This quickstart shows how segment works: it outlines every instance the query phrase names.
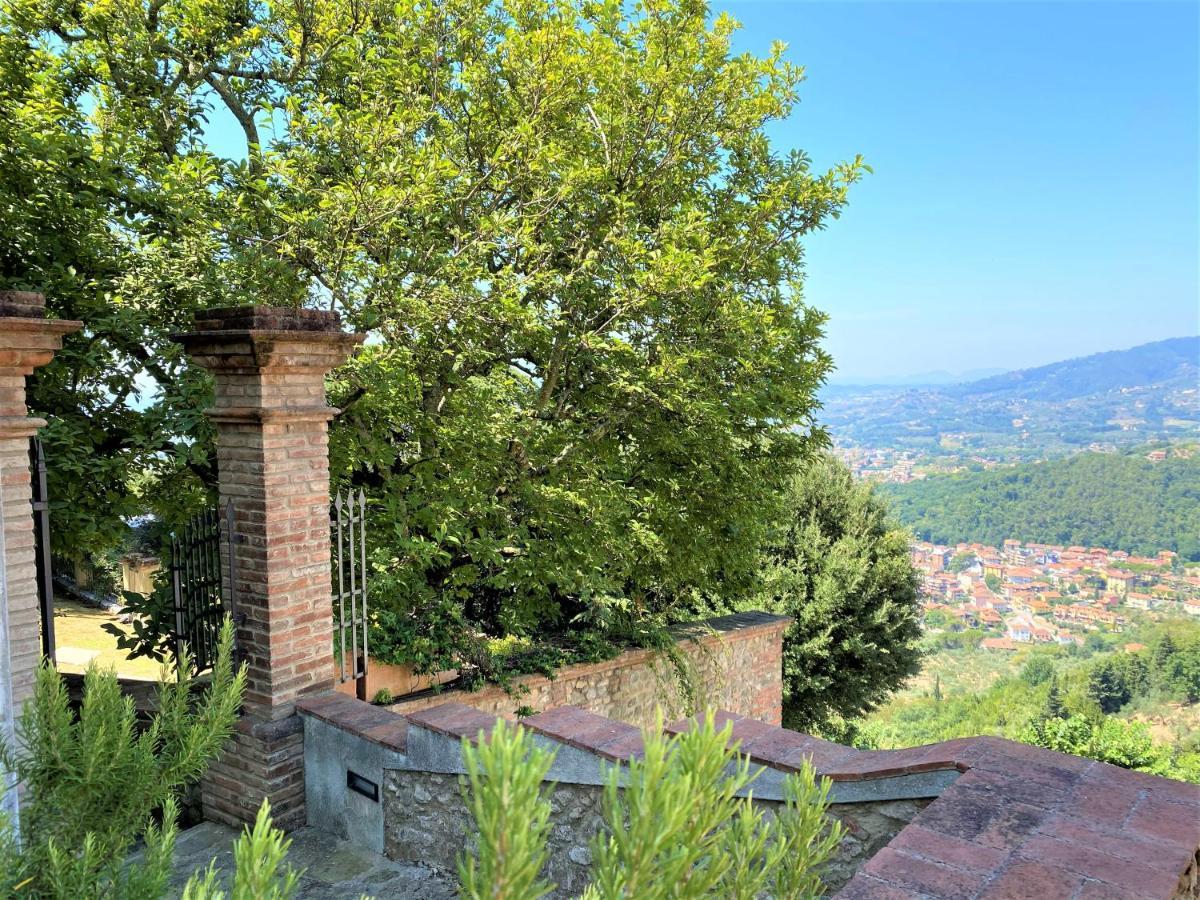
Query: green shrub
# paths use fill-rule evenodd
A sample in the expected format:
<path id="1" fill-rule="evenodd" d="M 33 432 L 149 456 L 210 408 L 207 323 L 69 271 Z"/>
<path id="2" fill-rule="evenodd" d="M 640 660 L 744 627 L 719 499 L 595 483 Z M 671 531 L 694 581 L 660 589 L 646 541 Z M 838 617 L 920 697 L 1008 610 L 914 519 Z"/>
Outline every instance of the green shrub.
<path id="1" fill-rule="evenodd" d="M 19 849 L 9 827 L 0 848 L 0 896 L 71 898 L 92 897 L 157 897 L 165 893 L 176 829 L 176 795 L 187 784 L 197 780 L 231 734 L 244 687 L 245 670 L 235 672 L 232 663 L 233 627 L 228 621 L 222 629 L 210 685 L 198 693 L 190 677 L 190 659 L 181 659 L 179 679 L 164 676 L 158 688 L 158 711 L 147 728 L 139 732 L 132 699 L 122 694 L 114 672 L 92 666 L 85 675 L 83 699 L 77 715 L 71 707 L 65 683 L 49 664 L 39 671 L 33 698 L 26 705 L 17 724 L 18 749 L 0 745 L 0 770 L 13 774 L 24 786 Z M 146 844 L 140 864 L 126 866 L 124 860 L 140 836 Z"/>
<path id="2" fill-rule="evenodd" d="M 754 898 L 766 892 L 777 898 L 811 897 L 820 893 L 819 868 L 841 840 L 840 825 L 826 821 L 828 782 L 818 782 L 810 765 L 785 780 L 785 801 L 771 817 L 742 793 L 759 774 L 730 745 L 731 725 L 717 731 L 710 714 L 701 726 L 669 740 L 657 729 L 645 733 L 645 754 L 624 768 L 613 766 L 604 787 L 603 830 L 592 839 L 592 881 L 583 896 L 589 900 L 635 897 L 644 900 L 703 897 Z M 479 832 L 477 855 L 464 854 L 459 862 L 463 896 L 469 900 L 540 897 L 554 888 L 539 876 L 546 859 L 552 785 L 542 786 L 554 754 L 535 746 L 521 728 L 499 723 L 488 740 L 476 746 L 463 742 L 470 788 L 466 799 Z"/>
<path id="3" fill-rule="evenodd" d="M 257 815 L 253 830 L 245 830 L 234 846 L 234 875 L 229 900 L 290 900 L 298 890 L 299 873 L 283 863 L 291 841 L 271 825 L 269 804 L 265 799 Z M 204 873 L 195 873 L 185 887 L 181 900 L 225 900 L 227 894 L 219 887 L 216 867 L 213 861 Z"/>
<path id="4" fill-rule="evenodd" d="M 464 854 L 458 863 L 463 897 L 493 900 L 536 900 L 549 892 L 552 886 L 539 877 L 547 856 L 550 806 L 541 796 L 541 785 L 555 755 L 533 745 L 530 735 L 523 728 L 507 726 L 500 721 L 489 739 L 476 747 L 466 740 L 462 743 L 469 787 L 464 796 L 478 829 L 479 858 Z"/>

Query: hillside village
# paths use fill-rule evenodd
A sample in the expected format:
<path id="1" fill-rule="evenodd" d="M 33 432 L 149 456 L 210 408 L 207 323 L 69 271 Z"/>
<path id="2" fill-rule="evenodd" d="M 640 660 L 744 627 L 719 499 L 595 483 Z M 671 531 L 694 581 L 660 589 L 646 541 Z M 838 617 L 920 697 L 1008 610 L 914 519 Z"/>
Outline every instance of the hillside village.
<path id="1" fill-rule="evenodd" d="M 1200 565 L 1182 565 L 1174 552 L 1165 550 L 1151 557 L 1104 549 L 1006 540 L 1000 548 L 972 542 L 948 546 L 924 542 L 913 543 L 912 558 L 922 578 L 922 604 L 926 629 L 932 632 L 980 629 L 986 633 L 979 645 L 985 649 L 1012 650 L 1029 643 L 1084 644 L 1086 632 L 1103 629 L 1120 632 L 1138 616 L 1153 619 L 1182 614 L 1200 618 Z"/>
<path id="2" fill-rule="evenodd" d="M 967 449 L 965 443 L 966 435 L 946 433 L 939 435 L 938 447 L 920 450 L 891 447 L 835 446 L 833 452 L 851 471 L 856 479 L 883 484 L 905 484 L 935 475 L 959 474 L 971 471 L 991 470 L 1017 461 L 1000 450 Z M 1169 459 L 1191 459 L 1196 451 L 1196 445 L 1189 443 L 1149 449 L 1137 454 L 1151 463 L 1163 462 Z M 1111 443 L 1094 442 L 1079 448 L 1079 452 L 1113 454 L 1118 453 L 1118 447 Z"/>

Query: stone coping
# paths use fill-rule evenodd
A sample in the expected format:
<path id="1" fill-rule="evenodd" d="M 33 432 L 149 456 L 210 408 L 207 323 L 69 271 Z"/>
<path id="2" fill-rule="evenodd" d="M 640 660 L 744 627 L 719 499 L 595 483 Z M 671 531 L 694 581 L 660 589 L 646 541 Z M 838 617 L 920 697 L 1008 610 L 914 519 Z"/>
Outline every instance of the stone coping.
<path id="1" fill-rule="evenodd" d="M 787 772 L 809 762 L 818 774 L 836 783 L 865 782 L 944 771 L 962 772 L 882 851 L 873 856 L 836 897 L 851 900 L 859 898 L 994 898 L 1027 896 L 1042 899 L 1087 897 L 1166 898 L 1197 895 L 1178 892 L 1182 883 L 1194 879 L 1200 845 L 1200 787 L 999 738 L 976 737 L 899 750 L 861 751 L 721 711 L 715 715 L 718 728 L 731 723 L 731 738 L 752 761 Z M 666 727 L 676 734 L 697 726 L 694 716 Z"/>
<path id="2" fill-rule="evenodd" d="M 0 316 L 7 317 L 42 318 L 45 310 L 45 297 L 43 293 L 34 291 L 14 290 L 0 290 Z"/>
<path id="3" fill-rule="evenodd" d="M 842 900 L 949 898 L 1154 898 L 1195 897 L 1200 846 L 1200 787 L 998 738 L 964 738 L 921 747 L 887 751 L 860 751 L 724 711 L 715 714 L 717 726 L 731 725 L 732 739 L 750 759 L 782 774 L 798 770 L 806 761 L 837 785 L 876 784 L 888 791 L 908 782 L 932 788 L 933 800 L 885 847 L 872 857 L 836 896 Z M 403 717 L 334 692 L 297 702 L 298 711 L 390 748 L 405 751 L 410 728 L 439 737 L 450 751 L 461 739 L 476 741 L 493 728 L 499 717 L 459 703 L 447 703 Z M 644 748 L 638 728 L 570 705 L 525 718 L 521 723 L 536 735 L 564 747 L 552 775 L 560 782 L 599 783 L 604 763 L 624 763 L 639 756 Z M 696 726 L 695 716 L 665 727 L 675 735 Z M 594 761 L 586 780 L 573 777 L 588 758 Z M 421 770 L 418 760 L 409 758 L 407 768 Z"/>
<path id="4" fill-rule="evenodd" d="M 966 771 L 965 767 L 945 743 L 890 751 L 861 751 L 816 737 L 774 726 L 719 709 L 714 714 L 715 725 L 719 729 L 731 724 L 731 742 L 739 743 L 739 751 L 754 762 L 787 772 L 798 772 L 807 761 L 819 775 L 835 782 L 870 780 L 945 770 Z M 700 717 L 693 717 L 666 725 L 666 731 L 676 735 L 697 726 Z"/>
<path id="5" fill-rule="evenodd" d="M 1195 876 L 1200 837 L 1200 787 L 998 738 L 980 737 L 934 745 L 952 758 L 966 772 L 920 813 L 836 895 L 843 900 L 866 897 L 964 897 L 995 898 L 1025 896 L 1042 898 L 1166 898 L 1195 895 L 1186 886 Z"/>
<path id="6" fill-rule="evenodd" d="M 563 706 L 520 720 L 523 726 L 554 741 L 586 751 L 612 761 L 625 762 L 644 755 L 644 747 L 641 729 L 629 724 L 610 719 L 577 706 Z"/>
<path id="7" fill-rule="evenodd" d="M 480 735 L 489 733 L 499 721 L 499 717 L 460 703 L 450 702 L 408 714 L 404 717 L 410 724 L 447 737 L 477 742 Z"/>
<path id="8" fill-rule="evenodd" d="M 408 720 L 388 710 L 333 691 L 297 700 L 296 709 L 299 714 L 325 722 L 349 733 L 403 754 L 407 746 Z"/>
<path id="9" fill-rule="evenodd" d="M 238 330 L 304 332 L 341 332 L 341 316 L 335 311 L 318 310 L 299 308 L 249 305 L 247 306 L 213 308 L 197 313 L 194 322 L 194 330 L 200 332 Z"/>

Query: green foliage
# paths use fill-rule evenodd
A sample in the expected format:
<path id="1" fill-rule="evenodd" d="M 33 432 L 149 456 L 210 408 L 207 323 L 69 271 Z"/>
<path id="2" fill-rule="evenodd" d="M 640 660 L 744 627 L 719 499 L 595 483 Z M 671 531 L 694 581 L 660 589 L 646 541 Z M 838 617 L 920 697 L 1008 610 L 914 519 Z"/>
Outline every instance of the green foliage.
<path id="1" fill-rule="evenodd" d="M 1200 456 L 1151 462 L 1139 455 L 1082 453 L 1070 458 L 960 475 L 935 476 L 904 485 L 888 486 L 897 516 L 921 538 L 941 543 L 975 541 L 997 546 L 1006 538 L 1070 545 L 1100 546 L 1151 555 L 1162 549 L 1174 550 L 1186 559 L 1200 560 L 1200 540 L 1193 519 L 1200 488 Z"/>
<path id="2" fill-rule="evenodd" d="M 645 755 L 624 768 L 613 766 L 605 783 L 603 809 L 605 828 L 593 838 L 592 882 L 583 895 L 590 900 L 631 897 L 661 900 L 718 896 L 750 900 L 768 892 L 775 898 L 808 898 L 820 893 L 819 868 L 841 840 L 840 824 L 825 821 L 829 782 L 818 783 L 810 765 L 785 781 L 786 801 L 770 819 L 747 797 L 735 796 L 757 777 L 745 757 L 735 757 L 730 724 L 718 732 L 710 714 L 699 727 L 670 740 L 658 729 L 644 733 Z M 459 867 L 464 896 L 471 898 L 539 897 L 554 887 L 538 880 L 549 829 L 550 803 L 539 792 L 553 755 L 535 745 L 517 729 L 502 724 L 476 749 L 463 742 L 471 787 L 468 802 L 480 833 L 478 859 L 465 855 Z"/>
<path id="3" fill-rule="evenodd" d="M 938 609 L 926 611 L 923 616 L 923 624 L 927 630 L 943 630 L 951 626 L 954 621 L 946 611 Z"/>
<path id="4" fill-rule="evenodd" d="M 253 830 L 246 829 L 235 843 L 233 850 L 234 868 L 231 889 L 228 894 L 220 887 L 215 861 L 202 873 L 196 872 L 185 885 L 181 900 L 250 900 L 290 900 L 297 894 L 300 873 L 285 864 L 286 853 L 291 843 L 281 831 L 272 827 L 269 803 L 265 799 L 257 814 Z"/>
<path id="5" fill-rule="evenodd" d="M 230 736 L 245 683 L 244 669 L 235 673 L 232 665 L 233 625 L 227 620 L 222 629 L 210 683 L 197 699 L 186 658 L 179 679 L 164 677 L 158 688 L 158 710 L 145 730 L 138 732 L 132 699 L 123 696 L 112 671 L 88 668 L 79 715 L 72 710 L 64 681 L 47 665 L 38 674 L 34 697 L 24 708 L 17 725 L 18 749 L 0 745 L 0 771 L 12 772 L 25 787 L 21 819 L 21 847 L 14 853 L 11 841 L 1 867 L 21 897 L 71 898 L 101 896 L 157 898 L 165 892 L 175 834 L 176 795 L 183 786 L 196 780 Z M 147 845 L 140 864 L 125 866 L 125 857 L 140 836 Z M 161 809 L 161 826 L 154 817 Z"/>
<path id="6" fill-rule="evenodd" d="M 1021 671 L 1021 678 L 1033 687 L 1053 679 L 1055 667 L 1051 658 L 1045 654 L 1035 654 L 1028 659 Z"/>
<path id="7" fill-rule="evenodd" d="M 1049 684 L 1046 699 L 1043 705 L 1040 718 L 1044 720 L 1065 718 L 1067 714 L 1058 686 L 1057 678 L 1052 677 Z"/>
<path id="8" fill-rule="evenodd" d="M 144 594 L 133 591 L 120 591 L 122 608 L 128 619 L 128 623 L 105 622 L 102 626 L 103 630 L 114 637 L 118 648 L 127 652 L 130 657 L 139 656 L 162 662 L 170 661 L 174 652 L 175 603 L 172 588 L 169 582 L 170 568 L 164 565 L 155 575 L 153 587 L 150 593 Z"/>
<path id="9" fill-rule="evenodd" d="M 820 455 L 791 481 L 786 497 L 788 513 L 766 541 L 761 557 L 759 584 L 733 604 L 738 608 L 759 609 L 788 615 L 796 619 L 785 634 L 783 653 L 786 725 L 804 730 L 819 726 L 835 715 L 853 719 L 874 707 L 920 668 L 920 633 L 917 577 L 909 556 L 909 535 L 894 524 L 883 502 L 868 485 L 854 482 L 848 470 L 831 456 Z"/>
<path id="10" fill-rule="evenodd" d="M 947 570 L 952 573 L 960 573 L 965 571 L 973 566 L 977 563 L 977 559 L 974 553 L 969 551 L 964 551 L 953 556 L 947 566 Z"/>
<path id="11" fill-rule="evenodd" d="M 462 895 L 470 900 L 534 900 L 547 894 L 553 888 L 539 877 L 548 855 L 550 805 L 542 796 L 542 783 L 555 755 L 534 745 L 531 735 L 519 726 L 510 726 L 500 721 L 486 740 L 481 740 L 477 746 L 466 740 L 462 744 L 469 788 L 464 787 L 464 798 L 476 823 L 478 850 L 476 854 L 464 853 L 458 862 Z"/>
<path id="12" fill-rule="evenodd" d="M 856 737 L 856 745 L 888 747 L 909 746 L 981 734 L 994 734 L 1149 772 L 1200 783 L 1200 759 L 1195 742 L 1156 743 L 1144 723 L 1127 720 L 1134 714 L 1160 715 L 1168 703 L 1194 703 L 1200 687 L 1200 624 L 1180 619 L 1150 626 L 1120 637 L 1122 644 L 1134 636 L 1149 647 L 1131 654 L 1115 648 L 1107 641 L 1097 641 L 1094 648 L 1081 651 L 1039 651 L 1029 657 L 1016 676 L 1002 676 L 983 690 L 944 690 L 943 700 L 920 696 L 890 705 L 882 716 L 851 723 L 844 731 Z M 958 656 L 952 661 L 955 669 L 967 667 L 970 659 Z"/>
<path id="13" fill-rule="evenodd" d="M 803 304 L 802 238 L 837 218 L 864 166 L 857 160 L 818 172 L 803 153 L 773 149 L 767 132 L 795 106 L 803 73 L 775 46 L 763 58 L 731 51 L 736 23 L 693 0 L 634 5 L 586 0 L 464 0 L 450 4 L 337 0 L 323 5 L 131 0 L 97 4 L 12 0 L 0 13 L 2 286 L 45 288 L 54 314 L 84 319 L 87 327 L 33 385 L 33 408 L 49 417 L 57 544 L 92 553 L 111 545 L 121 518 L 148 511 L 177 523 L 211 494 L 211 429 L 201 416 L 211 385 L 169 339 L 201 308 L 247 302 L 330 307 L 379 339 L 332 378 L 334 478 L 371 492 L 375 609 L 418 618 L 441 602 L 465 608 L 468 633 L 527 633 L 577 622 L 597 625 L 671 605 L 679 594 L 752 578 L 756 553 L 784 482 L 825 435 L 813 423 L 816 389 L 831 365 L 820 346 L 823 316 Z M 230 116 L 242 132 L 230 159 L 206 139 L 206 122 Z M 456 649 L 440 638 L 418 653 L 456 658 Z"/>
<path id="14" fill-rule="evenodd" d="M 1021 737 L 1025 742 L 1066 753 L 1074 754 L 1119 766 L 1168 776 L 1172 774 L 1169 751 L 1155 745 L 1146 726 L 1141 723 L 1132 723 L 1109 717 L 1094 719 L 1079 715 L 1073 715 L 1066 718 L 1053 718 L 1033 724 Z"/>

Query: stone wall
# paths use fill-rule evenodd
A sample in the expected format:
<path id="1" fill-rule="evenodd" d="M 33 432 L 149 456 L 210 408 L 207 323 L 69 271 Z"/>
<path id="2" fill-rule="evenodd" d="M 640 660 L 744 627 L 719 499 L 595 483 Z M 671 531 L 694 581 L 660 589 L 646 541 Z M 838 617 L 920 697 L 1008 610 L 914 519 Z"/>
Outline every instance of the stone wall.
<path id="1" fill-rule="evenodd" d="M 938 896 L 1146 897 L 1179 900 L 1196 897 L 1200 840 L 1200 787 L 996 738 L 976 737 L 899 750 L 861 751 L 727 712 L 714 716 L 752 765 L 762 767 L 752 787 L 753 800 L 768 811 L 787 798 L 787 776 L 808 764 L 829 783 L 829 813 L 846 827 L 841 844 L 821 875 L 838 898 Z M 462 794 L 463 742 L 476 742 L 496 725 L 496 715 L 455 702 L 401 716 L 333 693 L 299 704 L 306 721 L 387 750 L 388 759 L 351 758 L 343 746 L 329 748 L 320 762 L 332 801 L 356 773 L 381 789 L 369 791 L 384 850 L 390 858 L 452 871 L 459 853 L 472 851 L 470 819 Z M 614 773 L 622 785 L 627 767 L 645 751 L 640 729 L 576 707 L 559 707 L 523 719 L 535 745 L 554 752 L 545 781 L 552 809 L 547 877 L 558 884 L 558 896 L 576 896 L 589 876 L 590 843 L 601 828 L 602 787 Z M 696 728 L 698 716 L 665 726 L 670 735 Z"/>
<path id="2" fill-rule="evenodd" d="M 385 854 L 395 861 L 424 864 L 453 873 L 462 849 L 472 849 L 473 820 L 461 796 L 460 776 L 410 771 L 388 771 L 384 783 Z M 554 898 L 579 897 L 588 882 L 592 837 L 603 828 L 601 786 L 581 784 L 557 784 L 549 797 L 551 803 L 549 857 L 543 876 L 558 886 Z M 842 822 L 846 832 L 836 854 L 823 869 L 822 877 L 830 892 L 840 889 L 867 860 L 891 841 L 929 801 L 924 799 L 831 805 L 830 816 Z M 782 804 L 774 801 L 755 801 L 757 806 L 769 812 Z"/>
<path id="3" fill-rule="evenodd" d="M 563 706 L 575 706 L 641 727 L 653 726 L 660 709 L 666 722 L 703 708 L 724 709 L 776 725 L 780 724 L 782 709 L 782 636 L 791 619 L 757 612 L 749 612 L 709 619 L 677 630 L 684 665 L 682 674 L 666 653 L 648 650 L 629 650 L 605 662 L 568 666 L 558 671 L 553 678 L 537 675 L 520 677 L 510 692 L 494 685 L 474 692 L 451 689 L 406 697 L 390 707 L 393 712 L 407 714 L 455 701 L 504 718 L 514 718 L 522 707 L 538 712 Z M 684 685 L 690 683 L 695 697 L 689 697 Z"/>

